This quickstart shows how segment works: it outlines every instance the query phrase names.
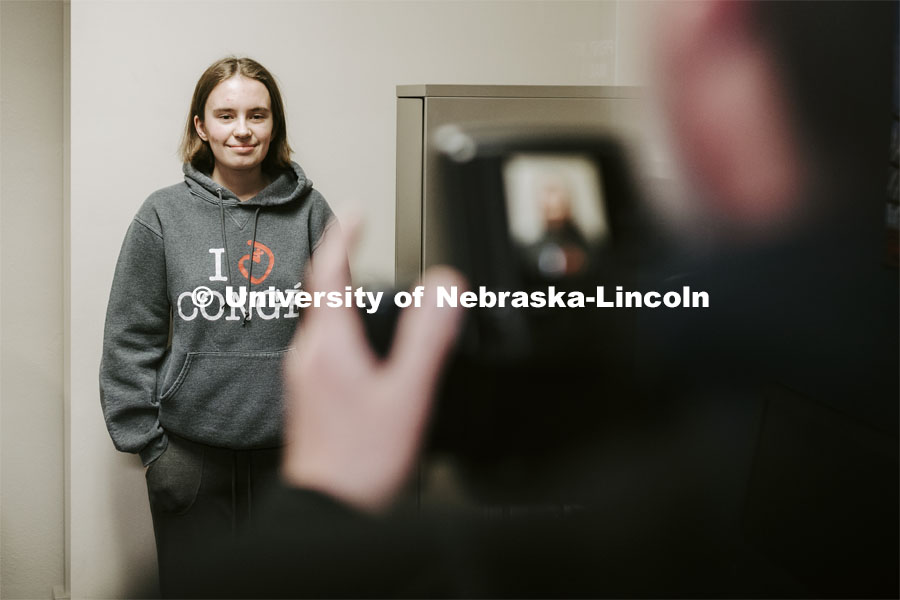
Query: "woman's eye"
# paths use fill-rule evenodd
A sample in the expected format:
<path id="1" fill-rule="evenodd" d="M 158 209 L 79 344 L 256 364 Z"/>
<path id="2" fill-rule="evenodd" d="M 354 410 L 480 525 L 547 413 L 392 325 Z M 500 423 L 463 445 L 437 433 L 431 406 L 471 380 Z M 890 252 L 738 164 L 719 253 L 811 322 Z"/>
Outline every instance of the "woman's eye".
<path id="1" fill-rule="evenodd" d="M 231 119 L 231 115 L 224 114 L 219 116 L 219 118 L 223 120 L 227 120 Z"/>

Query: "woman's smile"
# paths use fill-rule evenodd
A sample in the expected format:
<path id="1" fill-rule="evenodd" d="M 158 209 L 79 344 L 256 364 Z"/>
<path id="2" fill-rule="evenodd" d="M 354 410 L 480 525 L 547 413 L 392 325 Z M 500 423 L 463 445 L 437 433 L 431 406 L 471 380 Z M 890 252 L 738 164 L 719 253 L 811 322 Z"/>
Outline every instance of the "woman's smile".
<path id="1" fill-rule="evenodd" d="M 257 146 L 256 144 L 232 144 L 227 146 L 233 151 L 242 154 L 251 153 Z"/>

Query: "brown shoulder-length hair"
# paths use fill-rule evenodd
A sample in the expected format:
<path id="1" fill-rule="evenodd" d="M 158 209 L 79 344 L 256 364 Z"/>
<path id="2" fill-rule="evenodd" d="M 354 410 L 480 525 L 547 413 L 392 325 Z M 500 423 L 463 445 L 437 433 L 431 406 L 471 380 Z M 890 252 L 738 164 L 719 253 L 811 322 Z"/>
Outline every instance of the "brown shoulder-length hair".
<path id="1" fill-rule="evenodd" d="M 262 169 L 271 173 L 290 167 L 292 150 L 287 142 L 286 121 L 283 101 L 276 80 L 267 69 L 253 59 L 242 57 L 229 56 L 216 61 L 207 68 L 196 84 L 180 148 L 182 160 L 189 163 L 202 172 L 211 173 L 214 166 L 214 158 L 208 142 L 201 139 L 197 133 L 194 124 L 195 114 L 203 121 L 205 116 L 205 105 L 212 90 L 220 83 L 236 75 L 241 75 L 261 82 L 269 92 L 273 121 L 273 137 L 267 154 L 262 163 Z"/>

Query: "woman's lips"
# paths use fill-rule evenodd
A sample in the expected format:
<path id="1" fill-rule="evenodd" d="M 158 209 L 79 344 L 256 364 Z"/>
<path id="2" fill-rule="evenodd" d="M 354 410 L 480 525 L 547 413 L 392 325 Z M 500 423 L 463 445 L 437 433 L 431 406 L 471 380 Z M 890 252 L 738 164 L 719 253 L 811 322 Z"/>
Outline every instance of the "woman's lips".
<path id="1" fill-rule="evenodd" d="M 231 145 L 227 146 L 233 150 L 233 151 L 241 153 L 242 152 L 251 152 L 257 146 L 253 145 Z"/>

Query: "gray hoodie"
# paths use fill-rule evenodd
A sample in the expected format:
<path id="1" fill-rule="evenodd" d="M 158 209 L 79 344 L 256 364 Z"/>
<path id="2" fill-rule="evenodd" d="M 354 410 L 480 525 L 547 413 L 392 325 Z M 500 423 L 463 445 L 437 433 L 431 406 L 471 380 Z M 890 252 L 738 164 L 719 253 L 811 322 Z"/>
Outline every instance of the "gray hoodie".
<path id="1" fill-rule="evenodd" d="M 301 284 L 308 260 L 334 218 L 331 209 L 295 162 L 291 171 L 285 171 L 255 197 L 244 202 L 187 163 L 184 167 L 185 182 L 156 191 L 143 203 L 127 232 L 117 263 L 107 311 L 100 374 L 101 401 L 108 429 L 117 450 L 139 453 L 146 466 L 166 449 L 168 432 L 208 445 L 237 449 L 267 448 L 281 445 L 281 362 L 289 348 L 300 311 L 290 300 Z"/>

